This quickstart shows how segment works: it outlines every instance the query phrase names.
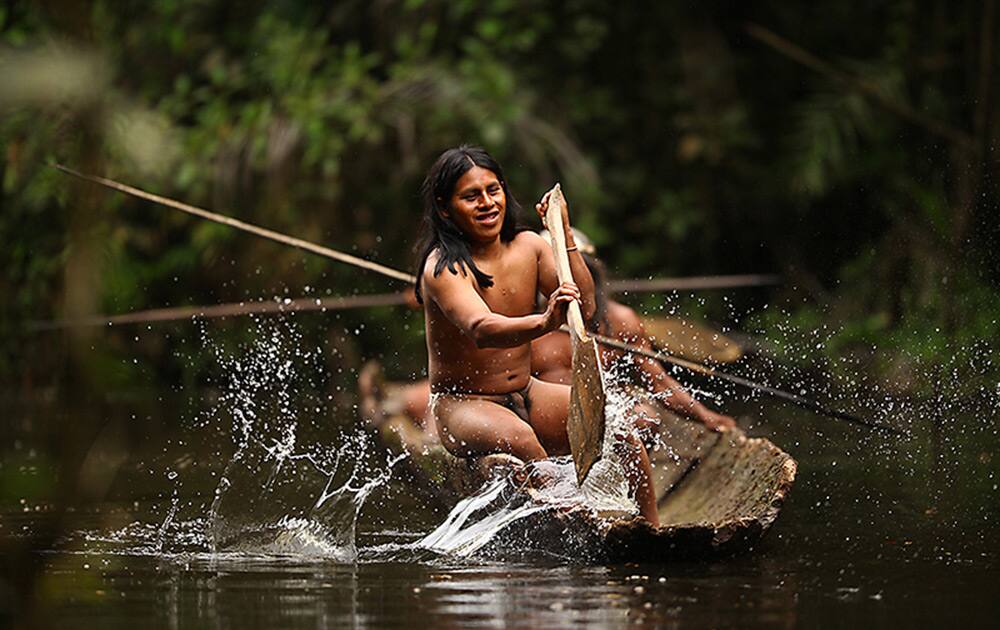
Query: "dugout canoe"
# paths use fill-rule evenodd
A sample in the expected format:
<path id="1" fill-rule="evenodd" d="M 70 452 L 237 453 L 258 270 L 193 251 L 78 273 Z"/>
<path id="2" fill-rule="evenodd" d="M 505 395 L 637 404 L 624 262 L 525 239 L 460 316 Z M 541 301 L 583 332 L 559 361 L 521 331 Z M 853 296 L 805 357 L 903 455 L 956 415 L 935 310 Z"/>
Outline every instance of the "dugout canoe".
<path id="1" fill-rule="evenodd" d="M 600 547 L 591 557 L 607 561 L 661 561 L 685 558 L 710 558 L 742 553 L 754 548 L 775 520 L 796 476 L 796 460 L 765 438 L 750 438 L 739 428 L 720 434 L 669 412 L 661 404 L 656 410 L 660 420 L 661 446 L 651 451 L 661 525 L 655 528 L 638 517 L 602 519 L 584 510 L 556 517 L 540 517 L 522 526 L 521 538 L 560 538 L 559 531 L 576 530 L 575 540 L 589 540 L 589 545 Z M 413 427 L 407 420 L 397 417 L 386 420 L 378 430 L 380 442 L 394 454 L 407 449 L 411 456 L 404 460 L 403 478 L 413 489 L 447 509 L 478 490 L 499 468 L 510 465 L 511 456 L 498 455 L 466 460 L 454 457 L 439 445 L 412 448 Z"/>

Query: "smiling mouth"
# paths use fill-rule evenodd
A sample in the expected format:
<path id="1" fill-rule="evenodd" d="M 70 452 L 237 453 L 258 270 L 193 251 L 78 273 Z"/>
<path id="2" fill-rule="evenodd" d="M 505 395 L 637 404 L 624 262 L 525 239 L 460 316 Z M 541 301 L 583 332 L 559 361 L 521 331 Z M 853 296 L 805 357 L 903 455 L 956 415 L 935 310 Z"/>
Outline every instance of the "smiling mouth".
<path id="1" fill-rule="evenodd" d="M 480 214 L 476 216 L 476 220 L 481 223 L 485 224 L 490 225 L 496 222 L 500 215 L 500 210 L 492 210 L 492 211 Z"/>

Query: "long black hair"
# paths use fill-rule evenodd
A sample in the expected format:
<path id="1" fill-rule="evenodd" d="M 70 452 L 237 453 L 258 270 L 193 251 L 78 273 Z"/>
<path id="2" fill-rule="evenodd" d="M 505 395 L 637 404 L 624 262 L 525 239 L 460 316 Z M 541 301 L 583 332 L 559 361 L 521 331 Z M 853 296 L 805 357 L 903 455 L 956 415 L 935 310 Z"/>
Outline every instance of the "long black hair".
<path id="1" fill-rule="evenodd" d="M 494 173 L 501 184 L 506 200 L 505 215 L 501 227 L 500 238 L 502 242 L 510 242 L 517 233 L 526 229 L 518 224 L 520 206 L 510 191 L 501 166 L 490 154 L 480 147 L 463 145 L 445 151 L 438 158 L 428 172 L 421 189 L 424 209 L 421 231 L 415 250 L 417 254 L 416 275 L 416 295 L 418 302 L 423 303 L 421 288 L 421 278 L 427 258 L 436 248 L 439 252 L 433 273 L 436 278 L 446 266 L 453 273 L 471 271 L 480 287 L 487 288 L 493 285 L 492 276 L 481 271 L 473 261 L 465 235 L 450 217 L 450 202 L 456 183 L 471 167 L 478 166 Z"/>

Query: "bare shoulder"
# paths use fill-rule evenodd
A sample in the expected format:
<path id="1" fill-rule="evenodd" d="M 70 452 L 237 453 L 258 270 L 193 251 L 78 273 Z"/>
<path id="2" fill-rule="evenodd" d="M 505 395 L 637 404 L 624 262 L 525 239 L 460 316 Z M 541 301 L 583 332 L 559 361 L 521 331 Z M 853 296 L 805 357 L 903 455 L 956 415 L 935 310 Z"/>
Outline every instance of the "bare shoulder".
<path id="1" fill-rule="evenodd" d="M 511 243 L 513 250 L 517 251 L 519 256 L 530 257 L 539 263 L 544 264 L 545 260 L 546 254 L 551 254 L 551 248 L 549 244 L 545 239 L 535 232 L 529 230 L 525 230 L 517 234 Z"/>
<path id="2" fill-rule="evenodd" d="M 440 259 L 441 253 L 440 249 L 434 248 L 427 256 L 424 262 L 423 267 L 421 270 L 421 276 L 423 279 L 427 279 L 429 274 L 432 275 L 435 267 Z"/>
<path id="3" fill-rule="evenodd" d="M 468 278 L 472 276 L 466 272 L 463 264 L 459 260 L 450 265 L 444 265 L 439 274 L 435 272 L 442 259 L 440 249 L 434 249 L 428 256 L 421 271 L 421 280 L 424 286 L 433 291 L 434 287 L 442 286 L 444 284 L 450 284 L 456 281 L 460 281 L 463 277 Z"/>
<path id="4" fill-rule="evenodd" d="M 434 248 L 428 255 L 424 261 L 423 266 L 420 271 L 420 281 L 426 286 L 434 281 L 434 270 L 440 258 L 440 250 Z"/>
<path id="5" fill-rule="evenodd" d="M 519 247 L 529 248 L 536 252 L 541 252 L 545 248 L 549 247 L 548 243 L 538 234 L 529 230 L 524 230 L 515 235 L 512 241 L 512 245 Z"/>
<path id="6" fill-rule="evenodd" d="M 607 305 L 608 318 L 612 328 L 619 336 L 640 337 L 645 335 L 645 333 L 641 318 L 636 311 L 625 305 L 609 299 Z"/>

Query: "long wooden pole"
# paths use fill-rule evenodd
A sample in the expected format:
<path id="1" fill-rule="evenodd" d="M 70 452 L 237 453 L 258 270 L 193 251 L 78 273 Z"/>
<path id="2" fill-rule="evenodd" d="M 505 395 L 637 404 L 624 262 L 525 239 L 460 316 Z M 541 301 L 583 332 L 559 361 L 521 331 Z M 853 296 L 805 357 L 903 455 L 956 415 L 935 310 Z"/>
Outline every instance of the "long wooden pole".
<path id="1" fill-rule="evenodd" d="M 52 164 L 54 168 L 83 180 L 104 186 L 141 199 L 154 202 L 211 221 L 232 227 L 274 241 L 376 272 L 391 278 L 404 281 L 412 284 L 416 280 L 415 276 L 361 258 L 251 224 L 245 222 L 139 189 L 107 178 L 85 174 L 60 164 Z"/>
<path id="2" fill-rule="evenodd" d="M 83 174 L 62 165 L 53 164 L 58 170 L 80 178 L 142 199 L 151 201 L 267 238 L 337 260 L 370 269 L 396 279 L 404 280 L 411 283 L 415 282 L 414 276 L 388 267 L 262 228 L 157 195 L 105 178 Z M 659 352 L 651 352 L 605 336 L 590 334 L 596 342 L 606 346 L 670 363 L 700 374 L 721 379 L 784 399 L 821 414 L 871 428 L 901 435 L 909 435 L 898 429 L 866 420 L 841 411 L 829 409 L 821 404 L 799 396 L 745 379 L 720 372 L 710 367 Z M 100 318 L 100 323 L 107 324 L 109 318 Z M 193 316 L 199 313 L 192 313 L 188 316 Z"/>
<path id="3" fill-rule="evenodd" d="M 408 304 L 405 292 L 364 295 L 342 297 L 328 297 L 320 299 L 301 297 L 279 303 L 267 301 L 241 302 L 146 309 L 115 315 L 101 315 L 83 318 L 35 321 L 28 323 L 27 329 L 33 331 L 44 331 L 64 328 L 135 324 L 170 321 L 195 317 L 213 318 L 240 315 L 286 313 L 321 310 L 342 310 Z M 609 281 L 608 286 L 610 293 L 630 293 L 678 290 L 697 290 L 770 285 L 776 283 L 777 276 L 763 275 L 722 275 L 679 278 L 662 278 Z"/>
<path id="4" fill-rule="evenodd" d="M 780 277 L 773 274 L 740 274 L 732 275 L 698 276 L 671 278 L 630 279 L 610 280 L 607 284 L 608 291 L 612 293 L 647 292 L 718 289 L 745 287 L 772 286 L 780 283 Z"/>
<path id="5" fill-rule="evenodd" d="M 271 314 L 310 311 L 336 311 L 349 309 L 399 305 L 407 303 L 406 292 L 367 294 L 340 297 L 300 298 L 278 301 L 227 303 L 208 306 L 185 306 L 143 310 L 114 316 L 99 316 L 77 319 L 30 322 L 26 327 L 31 331 L 42 331 L 73 327 L 107 326 L 161 322 L 195 318 L 214 318 L 255 314 Z"/>
<path id="6" fill-rule="evenodd" d="M 108 178 L 85 174 L 60 164 L 52 164 L 54 168 L 86 181 L 110 188 L 114 190 L 241 230 L 326 257 L 380 273 L 391 278 L 413 283 L 417 280 L 413 275 L 370 261 L 248 223 L 140 189 Z M 773 285 L 779 282 L 779 277 L 771 274 L 740 274 L 734 275 L 702 276 L 682 278 L 662 278 L 611 280 L 607 286 L 612 293 L 634 292 L 652 292 L 670 290 L 714 289 Z M 211 307 L 197 307 L 206 309 Z"/>
<path id="7" fill-rule="evenodd" d="M 793 403 L 799 406 L 824 415 L 836 418 L 858 425 L 897 435 L 908 436 L 909 433 L 891 426 L 878 423 L 838 410 L 832 409 L 812 400 L 723 372 L 711 367 L 660 352 L 639 348 L 612 338 L 597 334 L 592 334 L 597 343 L 625 352 L 639 355 L 683 368 L 695 373 L 729 382 L 760 391 Z"/>

